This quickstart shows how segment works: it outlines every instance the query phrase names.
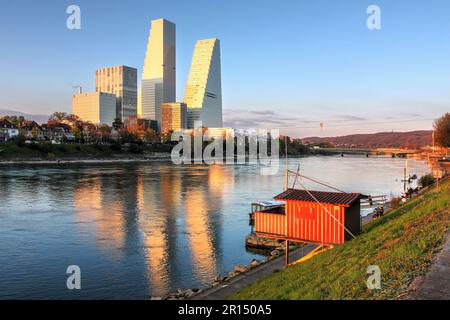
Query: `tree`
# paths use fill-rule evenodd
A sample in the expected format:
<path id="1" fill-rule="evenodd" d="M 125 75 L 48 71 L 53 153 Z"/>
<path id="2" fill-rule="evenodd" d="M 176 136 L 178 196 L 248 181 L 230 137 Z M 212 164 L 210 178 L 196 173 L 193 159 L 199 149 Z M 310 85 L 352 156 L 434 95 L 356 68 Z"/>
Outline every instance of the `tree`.
<path id="1" fill-rule="evenodd" d="M 156 140 L 157 139 L 157 135 L 155 131 L 156 130 L 150 129 L 152 128 L 148 128 L 145 130 L 145 134 L 144 137 L 147 142 L 152 142 Z"/>
<path id="2" fill-rule="evenodd" d="M 22 116 L 17 116 L 13 115 L 15 116 L 5 116 L 4 119 L 8 121 L 12 124 L 18 127 L 22 125 L 22 124 L 25 120 L 26 119 Z"/>
<path id="3" fill-rule="evenodd" d="M 112 124 L 113 128 L 117 131 L 119 131 L 124 126 L 123 123 L 120 118 L 115 118 L 113 123 Z"/>
<path id="4" fill-rule="evenodd" d="M 432 175 L 428 174 L 423 176 L 419 179 L 419 185 L 422 187 L 426 187 L 431 185 L 435 183 L 435 179 L 434 178 Z"/>
<path id="5" fill-rule="evenodd" d="M 67 113 L 63 112 L 54 112 L 54 113 L 50 115 L 49 120 L 56 121 L 61 121 L 67 118 Z"/>
<path id="6" fill-rule="evenodd" d="M 442 147 L 446 148 L 450 147 L 450 113 L 447 113 L 440 118 L 436 120 L 435 121 L 433 126 L 435 131 L 435 142 Z"/>
<path id="7" fill-rule="evenodd" d="M 106 142 L 109 141 L 111 133 L 111 129 L 108 125 L 104 124 L 99 128 L 100 138 L 102 142 Z"/>
<path id="8" fill-rule="evenodd" d="M 82 142 L 83 138 L 83 134 L 81 129 L 77 127 L 73 127 L 71 130 L 71 134 L 72 133 L 74 137 L 76 142 Z"/>

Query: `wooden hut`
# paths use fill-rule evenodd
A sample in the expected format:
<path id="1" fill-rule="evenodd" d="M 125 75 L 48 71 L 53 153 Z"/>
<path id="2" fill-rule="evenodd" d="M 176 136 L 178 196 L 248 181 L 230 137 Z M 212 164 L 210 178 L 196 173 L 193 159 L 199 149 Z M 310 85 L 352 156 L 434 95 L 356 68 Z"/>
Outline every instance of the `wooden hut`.
<path id="1" fill-rule="evenodd" d="M 358 193 L 347 193 L 314 191 L 294 189 L 289 189 L 273 198 L 277 201 L 283 201 L 286 205 L 261 211 L 255 212 L 254 217 L 255 224 L 254 231 L 259 236 L 268 237 L 297 242 L 322 243 L 331 245 L 336 244 L 341 244 L 355 236 L 359 234 L 361 229 L 360 206 L 360 200 L 362 195 Z"/>

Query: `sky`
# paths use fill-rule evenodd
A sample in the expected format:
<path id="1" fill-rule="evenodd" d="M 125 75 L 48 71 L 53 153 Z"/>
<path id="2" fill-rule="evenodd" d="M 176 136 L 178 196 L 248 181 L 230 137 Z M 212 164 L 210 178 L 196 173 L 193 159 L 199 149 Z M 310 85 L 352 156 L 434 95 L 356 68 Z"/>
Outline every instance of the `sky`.
<path id="1" fill-rule="evenodd" d="M 0 13 L 0 71 L 0 109 L 10 109 L 32 114 L 49 114 L 55 111 L 71 112 L 71 96 L 75 91 L 72 85 L 82 85 L 84 92 L 94 91 L 94 77 L 96 68 L 117 65 L 128 65 L 142 70 L 151 20 L 164 17 L 177 25 L 177 100 L 182 100 L 196 40 L 216 37 L 221 40 L 223 106 L 225 126 L 239 128 L 280 128 L 282 132 L 295 136 L 331 136 L 358 133 L 431 129 L 433 120 L 450 110 L 450 2 L 446 0 L 279 0 L 178 0 L 120 0 L 16 0 L 2 6 Z M 66 28 L 67 8 L 71 3 L 81 7 L 81 30 L 70 30 Z M 368 5 L 377 4 L 381 10 L 381 30 L 369 30 L 366 26 Z"/>

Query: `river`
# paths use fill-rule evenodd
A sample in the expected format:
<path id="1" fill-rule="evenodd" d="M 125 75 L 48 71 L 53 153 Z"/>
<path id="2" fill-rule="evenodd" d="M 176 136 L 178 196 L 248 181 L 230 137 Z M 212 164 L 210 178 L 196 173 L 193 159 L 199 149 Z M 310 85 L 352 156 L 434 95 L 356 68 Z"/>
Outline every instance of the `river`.
<path id="1" fill-rule="evenodd" d="M 0 299 L 146 299 L 152 296 L 162 296 L 179 288 L 197 288 L 207 286 L 219 274 L 225 274 L 238 264 L 247 264 L 258 256 L 245 250 L 245 236 L 249 233 L 248 216 L 251 202 L 270 199 L 281 192 L 284 184 L 283 168 L 274 176 L 261 175 L 258 165 L 202 165 L 176 166 L 167 161 L 132 164 L 0 166 Z M 346 191 L 377 195 L 399 195 L 403 188 L 401 181 L 405 159 L 352 157 L 309 157 L 288 160 L 290 169 L 295 171 L 299 162 L 301 173 L 321 180 Z M 66 284 L 67 277 L 66 270 L 69 265 L 78 265 L 81 270 L 81 290 L 68 290 Z M 409 159 L 408 171 L 420 176 L 430 171 L 423 162 Z M 325 188 L 302 181 L 310 188 L 320 190 Z"/>

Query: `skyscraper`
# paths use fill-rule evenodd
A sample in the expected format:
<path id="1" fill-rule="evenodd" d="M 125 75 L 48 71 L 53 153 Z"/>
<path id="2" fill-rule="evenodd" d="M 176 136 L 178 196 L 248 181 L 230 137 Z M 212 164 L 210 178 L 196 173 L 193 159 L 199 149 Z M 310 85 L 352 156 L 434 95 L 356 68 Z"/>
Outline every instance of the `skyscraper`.
<path id="1" fill-rule="evenodd" d="M 126 66 L 115 66 L 113 67 L 109 67 L 96 70 L 96 92 L 103 92 L 115 94 L 117 98 L 116 113 L 116 117 L 124 121 L 130 117 L 137 117 L 137 69 Z"/>
<path id="2" fill-rule="evenodd" d="M 213 39 L 201 40 L 197 41 L 190 70 L 188 81 L 186 87 L 184 101 L 188 108 L 188 127 L 193 128 L 195 121 L 201 120 L 204 127 L 215 128 L 219 128 L 223 126 L 222 113 L 221 67 L 220 48 L 220 39 Z"/>
<path id="3" fill-rule="evenodd" d="M 176 101 L 176 28 L 174 23 L 164 19 L 158 19 L 152 21 L 143 70 L 138 108 L 138 116 L 145 119 L 158 121 L 158 128 L 161 128 L 161 103 Z"/>

